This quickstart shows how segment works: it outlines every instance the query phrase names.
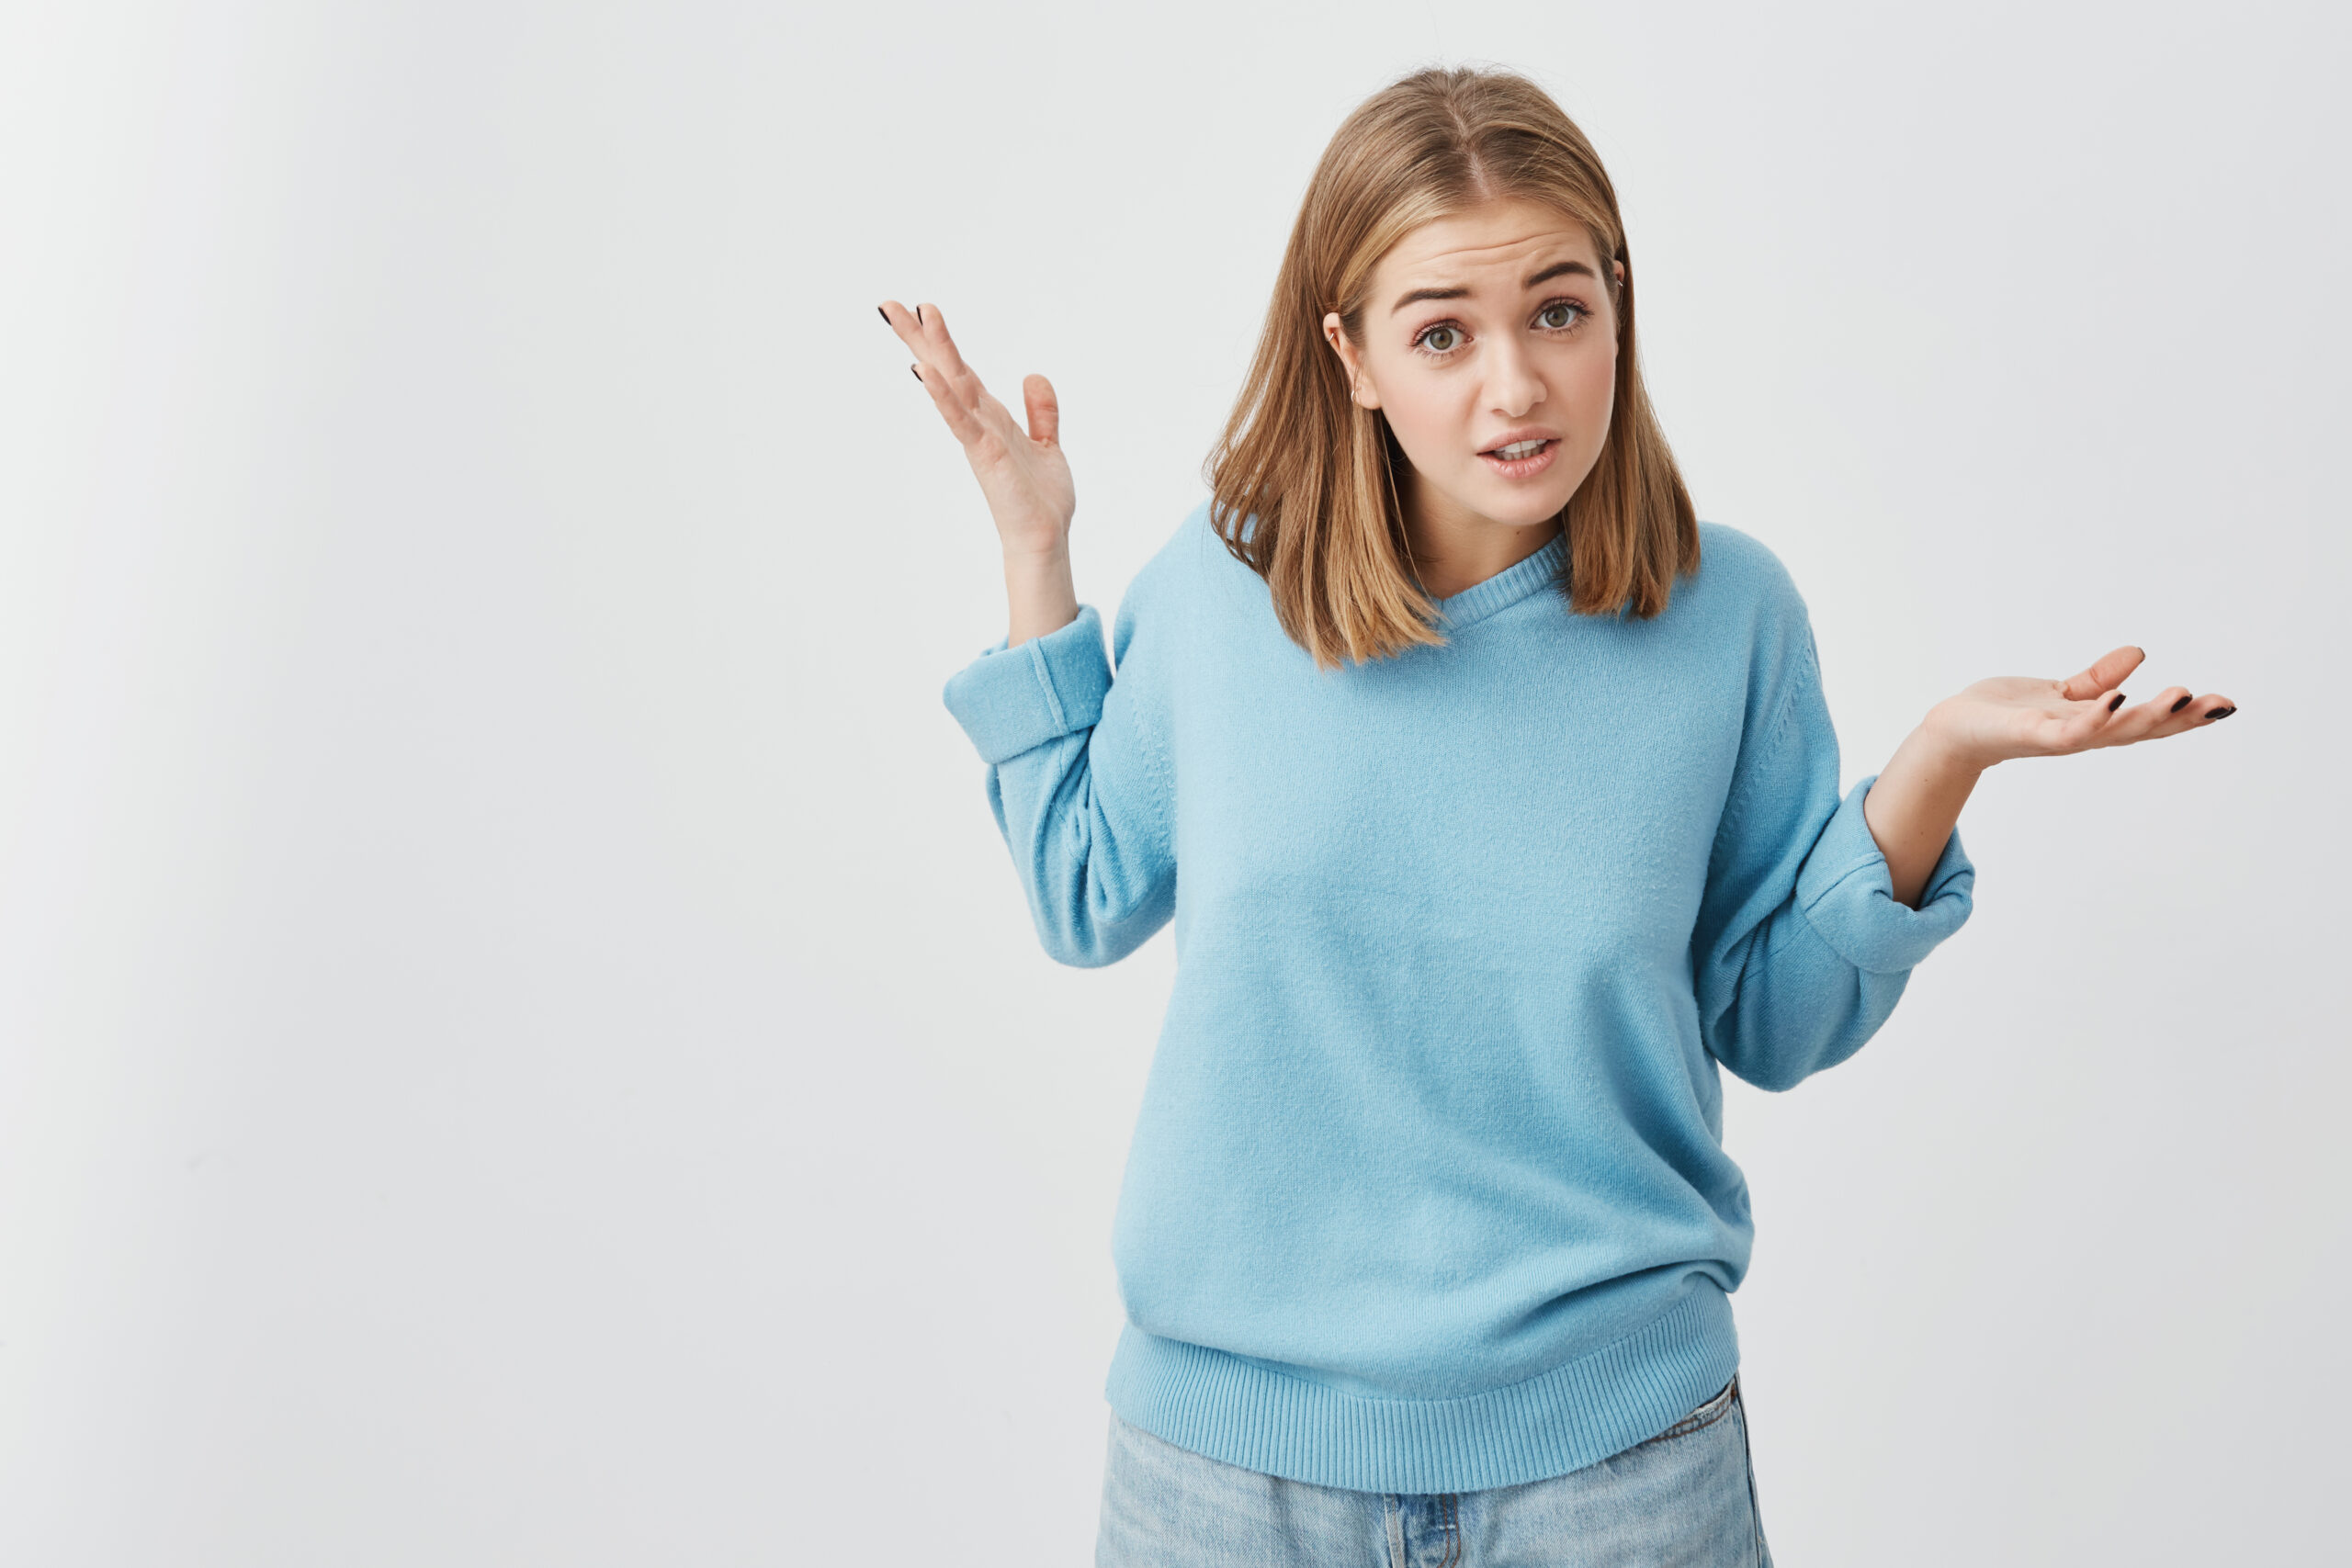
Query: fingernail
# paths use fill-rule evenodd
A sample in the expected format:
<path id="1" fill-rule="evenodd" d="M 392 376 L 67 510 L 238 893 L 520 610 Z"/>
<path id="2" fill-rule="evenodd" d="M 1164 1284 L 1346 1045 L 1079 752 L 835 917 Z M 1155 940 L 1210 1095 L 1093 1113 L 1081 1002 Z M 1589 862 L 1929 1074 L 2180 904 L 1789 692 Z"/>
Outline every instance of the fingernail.
<path id="1" fill-rule="evenodd" d="M 918 318 L 919 322 L 923 321 L 922 308 L 919 304 L 915 309 L 915 312 Z"/>
<path id="2" fill-rule="evenodd" d="M 2225 718 L 2237 710 L 2233 706 L 2225 706 L 2207 711 L 2204 716 L 2210 719 L 2215 719 Z"/>
<path id="3" fill-rule="evenodd" d="M 2118 692 L 2108 705 L 2108 710 L 2111 713 L 2117 710 L 2123 703 L 2125 699 L 2125 694 Z"/>
<path id="4" fill-rule="evenodd" d="M 2170 705 L 2169 712 L 2177 714 L 2194 699 L 2189 695 L 2186 694 Z"/>
<path id="5" fill-rule="evenodd" d="M 886 323 L 888 324 L 888 319 L 887 310 L 877 305 L 877 313 Z"/>
<path id="6" fill-rule="evenodd" d="M 910 365 L 910 368 L 911 373 L 920 383 L 922 378 L 918 366 Z"/>

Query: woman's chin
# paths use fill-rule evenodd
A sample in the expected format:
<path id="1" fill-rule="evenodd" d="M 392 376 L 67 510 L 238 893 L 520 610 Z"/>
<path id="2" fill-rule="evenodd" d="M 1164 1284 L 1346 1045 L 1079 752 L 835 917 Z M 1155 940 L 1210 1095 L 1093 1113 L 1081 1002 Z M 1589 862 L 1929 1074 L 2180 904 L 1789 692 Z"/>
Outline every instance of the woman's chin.
<path id="1" fill-rule="evenodd" d="M 1553 494 L 1555 487 L 1547 487 L 1540 493 L 1515 488 L 1480 495 L 1475 510 L 1491 521 L 1509 527 L 1523 528 L 1551 522 L 1558 516 L 1573 494 L 1573 490 Z"/>
<path id="2" fill-rule="evenodd" d="M 1502 478 L 1482 468 L 1450 473 L 1451 484 L 1434 484 L 1423 474 L 1415 474 L 1411 481 L 1422 487 L 1422 499 L 1463 517 L 1517 530 L 1546 524 L 1559 517 L 1583 478 L 1559 472 L 1560 465 L 1553 465 L 1555 471 L 1519 481 Z"/>

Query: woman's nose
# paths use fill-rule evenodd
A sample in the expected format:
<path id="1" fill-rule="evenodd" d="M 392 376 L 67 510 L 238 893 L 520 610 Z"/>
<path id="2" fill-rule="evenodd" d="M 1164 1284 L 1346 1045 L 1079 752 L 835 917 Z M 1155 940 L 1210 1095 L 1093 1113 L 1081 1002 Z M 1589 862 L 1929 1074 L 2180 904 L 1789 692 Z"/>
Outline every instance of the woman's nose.
<path id="1" fill-rule="evenodd" d="M 1525 347 L 1515 340 L 1506 339 L 1491 351 L 1485 390 L 1490 411 L 1514 419 L 1522 415 L 1543 400 L 1546 390 Z"/>

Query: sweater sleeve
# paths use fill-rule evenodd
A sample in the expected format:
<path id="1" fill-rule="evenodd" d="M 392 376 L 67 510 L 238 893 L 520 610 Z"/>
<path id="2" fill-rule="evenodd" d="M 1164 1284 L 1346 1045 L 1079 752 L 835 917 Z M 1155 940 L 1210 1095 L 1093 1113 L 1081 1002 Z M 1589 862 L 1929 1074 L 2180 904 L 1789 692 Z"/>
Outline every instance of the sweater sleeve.
<path id="1" fill-rule="evenodd" d="M 1147 648 L 1136 638 L 1136 589 L 1131 588 L 1115 625 L 1116 679 L 1104 654 L 1101 617 L 1093 605 L 1083 605 L 1071 624 L 1011 649 L 1002 637 L 945 683 L 944 702 L 987 762 L 987 798 L 1019 871 L 1040 942 L 1056 961 L 1080 966 L 1108 965 L 1134 951 L 1172 918 L 1175 889 L 1171 786 L 1164 734 L 1165 708 Z"/>
<path id="2" fill-rule="evenodd" d="M 1888 866 L 1865 821 L 1862 806 L 1876 774 L 1839 796 L 1839 753 L 1821 683 L 1815 638 L 1800 610 L 1786 637 L 1781 677 L 1760 709 L 1770 716 L 1744 744 L 1717 834 L 1693 942 L 1694 983 L 1705 1045 L 1734 1074 L 1766 1089 L 1781 1090 L 1854 1055 L 1889 1017 L 1917 964 L 1965 921 L 1971 912 L 1974 870 L 1954 829 L 1914 909 L 1894 900 Z"/>

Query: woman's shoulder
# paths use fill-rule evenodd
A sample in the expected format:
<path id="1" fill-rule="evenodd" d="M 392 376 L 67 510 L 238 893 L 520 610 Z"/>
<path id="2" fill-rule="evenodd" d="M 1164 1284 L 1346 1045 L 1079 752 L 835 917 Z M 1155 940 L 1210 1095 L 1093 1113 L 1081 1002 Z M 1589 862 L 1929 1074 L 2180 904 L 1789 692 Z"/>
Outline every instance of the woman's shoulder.
<path id="1" fill-rule="evenodd" d="M 1219 597 L 1220 562 L 1248 571 L 1227 550 L 1214 525 L 1207 500 L 1194 505 L 1134 573 L 1121 595 L 1112 629 L 1114 660 L 1123 664 L 1128 648 L 1140 632 L 1158 638 L 1195 619 Z"/>
<path id="2" fill-rule="evenodd" d="M 1792 577 L 1780 557 L 1759 538 L 1730 525 L 1702 520 L 1697 525 L 1701 539 L 1701 579 L 1731 591 L 1758 595 L 1795 595 L 1797 592 Z"/>
<path id="3" fill-rule="evenodd" d="M 1750 621 L 1759 630 L 1806 624 L 1806 604 L 1785 564 L 1773 550 L 1757 536 L 1725 524 L 1702 521 L 1697 525 L 1701 537 L 1700 566 L 1677 592 L 1693 597 L 1693 610 L 1711 622 L 1729 618 Z"/>
<path id="4" fill-rule="evenodd" d="M 1146 614 L 1159 613 L 1162 606 L 1182 605 L 1186 612 L 1204 607 L 1208 595 L 1222 584 L 1229 590 L 1238 577 L 1263 589 L 1256 575 L 1231 553 L 1213 517 L 1211 498 L 1204 498 L 1193 506 L 1130 580 L 1122 610 Z"/>

